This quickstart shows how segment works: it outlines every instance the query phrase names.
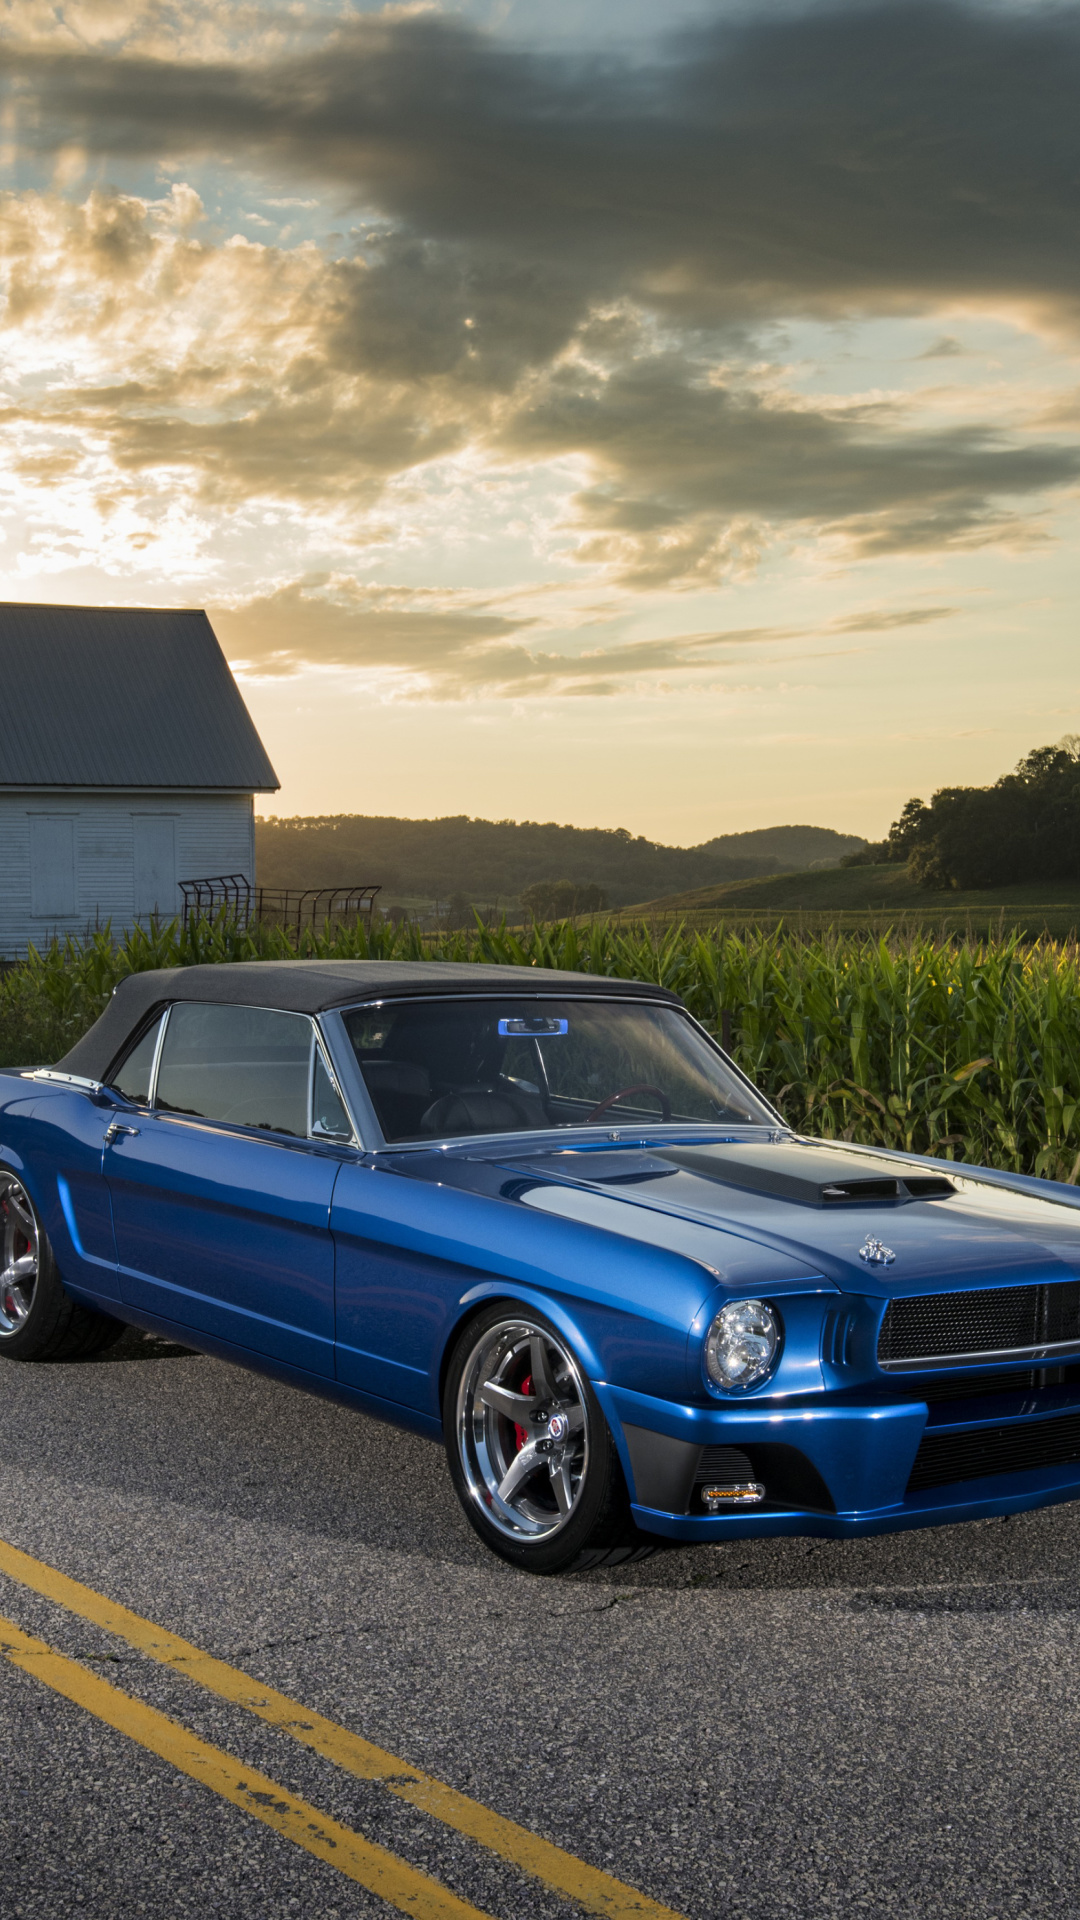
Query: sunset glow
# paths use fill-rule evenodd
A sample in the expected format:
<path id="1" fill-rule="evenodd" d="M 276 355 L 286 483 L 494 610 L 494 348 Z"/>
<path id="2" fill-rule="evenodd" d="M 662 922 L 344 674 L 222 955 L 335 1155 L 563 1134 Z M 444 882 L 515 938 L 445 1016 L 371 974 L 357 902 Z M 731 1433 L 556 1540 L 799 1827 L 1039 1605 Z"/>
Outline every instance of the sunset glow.
<path id="1" fill-rule="evenodd" d="M 910 793 L 995 778 L 1031 746 L 1080 728 L 1075 626 L 1080 385 L 1075 194 L 1080 13 L 1028 5 L 651 6 L 610 0 L 349 7 L 17 1 L 4 7 L 0 228 L 3 286 L 0 598 L 207 607 L 283 784 L 275 812 L 459 813 L 617 825 L 678 843 L 791 819 L 880 835 Z"/>

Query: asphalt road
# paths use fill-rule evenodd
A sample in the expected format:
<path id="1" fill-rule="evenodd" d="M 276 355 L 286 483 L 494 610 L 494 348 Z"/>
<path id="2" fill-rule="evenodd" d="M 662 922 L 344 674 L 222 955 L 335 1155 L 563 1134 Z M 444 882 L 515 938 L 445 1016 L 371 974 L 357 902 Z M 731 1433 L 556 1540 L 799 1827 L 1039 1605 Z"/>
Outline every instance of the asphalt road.
<path id="1" fill-rule="evenodd" d="M 849 1544 L 796 1541 L 664 1553 L 638 1566 L 552 1582 L 531 1581 L 485 1555 L 459 1513 L 437 1448 L 207 1358 L 132 1335 L 105 1360 L 36 1367 L 0 1363 L 0 1537 L 361 1734 L 692 1920 L 772 1920 L 789 1915 L 1077 1916 L 1080 1912 L 1080 1504 L 1013 1519 Z M 245 1920 L 390 1914 L 385 1902 L 17 1668 L 0 1659 L 0 1916 Z M 430 1875 L 498 1920 L 566 1920 L 581 1909 L 478 1845 L 7 1578 L 0 1579 L 0 1614 Z"/>

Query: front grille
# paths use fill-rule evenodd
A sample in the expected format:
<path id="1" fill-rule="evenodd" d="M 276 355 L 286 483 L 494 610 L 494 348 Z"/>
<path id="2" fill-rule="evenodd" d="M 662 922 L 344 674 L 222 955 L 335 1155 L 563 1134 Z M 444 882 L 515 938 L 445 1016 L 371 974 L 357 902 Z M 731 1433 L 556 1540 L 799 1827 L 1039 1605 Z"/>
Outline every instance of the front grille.
<path id="1" fill-rule="evenodd" d="M 1028 1391 L 1039 1388 L 1044 1384 L 1042 1375 L 1051 1369 L 1024 1368 L 1016 1370 L 981 1374 L 975 1377 L 955 1375 L 944 1381 L 935 1381 L 917 1390 L 919 1396 L 932 1404 L 1005 1393 Z"/>
<path id="2" fill-rule="evenodd" d="M 878 1340 L 878 1363 L 886 1370 L 905 1370 L 942 1363 L 963 1364 L 967 1359 L 1016 1353 L 1080 1350 L 1080 1280 L 927 1295 L 891 1301 L 884 1317 Z"/>
<path id="3" fill-rule="evenodd" d="M 932 1487 L 988 1476 L 1080 1462 L 1080 1414 L 1076 1413 L 1049 1419 L 1031 1420 L 961 1432 L 926 1433 L 920 1445 L 907 1487 L 908 1495 Z"/>
<path id="4" fill-rule="evenodd" d="M 708 1446 L 703 1448 L 698 1468 L 695 1475 L 695 1485 L 711 1484 L 723 1481 L 744 1482 L 757 1478 L 748 1455 L 740 1449 L 724 1446 Z"/>
<path id="5" fill-rule="evenodd" d="M 1006 1393 L 1022 1393 L 1065 1386 L 1075 1389 L 1080 1383 L 1080 1365 L 1072 1363 L 1064 1365 L 1051 1365 L 986 1373 L 964 1371 L 914 1387 L 910 1385 L 901 1390 L 907 1398 L 918 1397 L 932 1404 L 978 1398 Z"/>

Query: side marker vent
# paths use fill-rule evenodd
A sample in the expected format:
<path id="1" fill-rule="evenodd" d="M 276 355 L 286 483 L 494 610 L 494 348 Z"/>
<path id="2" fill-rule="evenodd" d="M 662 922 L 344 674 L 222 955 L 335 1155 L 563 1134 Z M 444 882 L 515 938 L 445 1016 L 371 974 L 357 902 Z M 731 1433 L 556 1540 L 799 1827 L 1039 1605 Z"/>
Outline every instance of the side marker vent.
<path id="1" fill-rule="evenodd" d="M 838 1368 L 850 1364 L 856 1323 L 854 1314 L 832 1308 L 825 1317 L 822 1342 L 822 1356 L 825 1363 Z"/>

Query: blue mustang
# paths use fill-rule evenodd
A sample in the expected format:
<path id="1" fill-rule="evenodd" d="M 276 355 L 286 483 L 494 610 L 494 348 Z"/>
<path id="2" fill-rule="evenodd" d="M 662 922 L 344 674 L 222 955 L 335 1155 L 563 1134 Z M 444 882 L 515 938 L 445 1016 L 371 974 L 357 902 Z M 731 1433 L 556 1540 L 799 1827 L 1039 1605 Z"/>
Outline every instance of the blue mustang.
<path id="1" fill-rule="evenodd" d="M 1011 1512 L 1080 1496 L 1080 1195 L 1069 1186 L 796 1137 L 674 997 L 660 987 L 566 973 L 443 964 L 295 962 L 188 968 L 132 975 L 59 1068 L 0 1073 L 0 1355 L 25 1360 L 73 1357 L 103 1348 L 129 1324 L 157 1331 L 445 1441 L 451 1477 L 472 1526 L 494 1552 L 535 1573 L 553 1573 L 644 1552 L 656 1538 L 703 1542 L 775 1534 L 855 1535 Z"/>

